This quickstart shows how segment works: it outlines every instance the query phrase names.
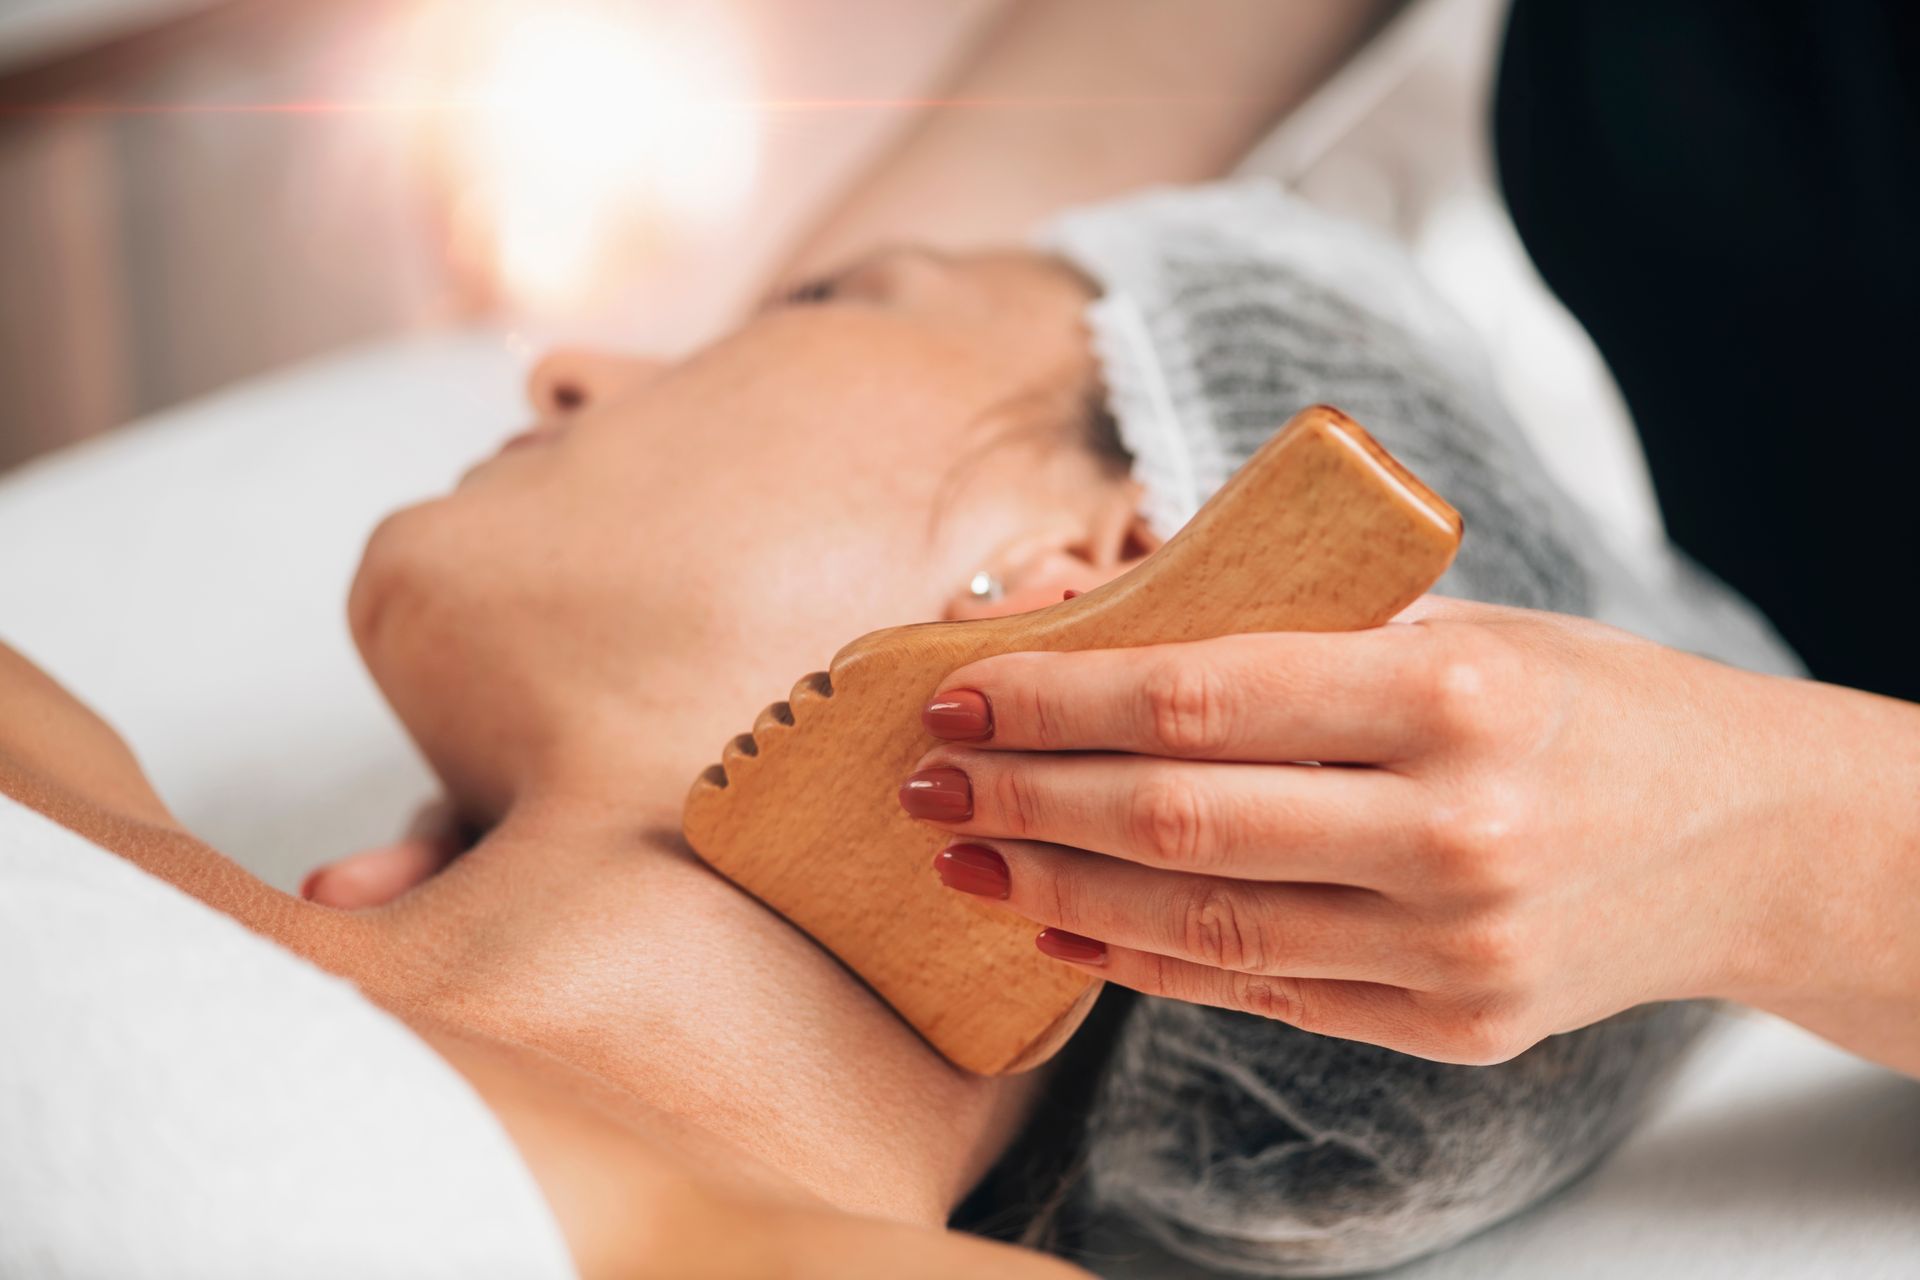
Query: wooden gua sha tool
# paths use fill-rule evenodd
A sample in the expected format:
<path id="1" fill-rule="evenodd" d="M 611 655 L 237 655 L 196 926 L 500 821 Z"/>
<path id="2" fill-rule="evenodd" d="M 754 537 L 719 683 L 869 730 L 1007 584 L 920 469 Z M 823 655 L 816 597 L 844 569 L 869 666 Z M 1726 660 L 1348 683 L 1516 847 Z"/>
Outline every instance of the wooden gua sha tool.
<path id="1" fill-rule="evenodd" d="M 684 810 L 684 835 L 703 859 L 829 948 L 954 1064 L 987 1075 L 1028 1069 L 1049 1058 L 1081 1023 L 1101 983 L 1036 951 L 1036 924 L 993 904 L 943 888 L 931 867 L 950 835 L 904 815 L 895 790 L 936 741 L 922 729 L 918 710 L 956 667 L 1003 652 L 1141 646 L 1260 631 L 1363 629 L 1384 623 L 1435 582 L 1453 558 L 1462 531 L 1459 516 L 1341 412 L 1322 406 L 1302 411 L 1258 452 L 1175 537 L 1133 571 L 1095 590 L 1040 610 L 1002 618 L 896 627 L 869 634 L 840 649 L 827 672 L 805 676 L 694 782 Z"/>

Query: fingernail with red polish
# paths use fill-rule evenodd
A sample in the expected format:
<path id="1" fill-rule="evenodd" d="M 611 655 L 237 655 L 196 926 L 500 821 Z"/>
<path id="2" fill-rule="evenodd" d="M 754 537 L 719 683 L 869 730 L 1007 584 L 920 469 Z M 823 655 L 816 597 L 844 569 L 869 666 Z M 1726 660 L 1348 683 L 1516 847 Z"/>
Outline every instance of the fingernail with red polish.
<path id="1" fill-rule="evenodd" d="M 934 859 L 934 868 L 945 887 L 976 896 L 1004 900 L 1010 896 L 1010 873 L 1003 857 L 995 850 L 980 845 L 962 844 L 943 849 Z"/>
<path id="2" fill-rule="evenodd" d="M 1036 936 L 1035 943 L 1038 950 L 1054 958 L 1083 964 L 1100 965 L 1107 961 L 1107 948 L 1104 942 L 1056 928 L 1045 928 Z"/>
<path id="3" fill-rule="evenodd" d="M 972 798 L 969 780 L 963 771 L 948 766 L 918 771 L 909 777 L 898 791 L 899 804 L 913 818 L 945 822 L 965 821 L 972 816 Z"/>
<path id="4" fill-rule="evenodd" d="M 974 740 L 989 737 L 993 729 L 990 703 L 982 693 L 969 689 L 942 691 L 924 705 L 920 716 L 927 731 L 937 737 L 952 740 Z"/>
<path id="5" fill-rule="evenodd" d="M 323 868 L 316 868 L 305 877 L 299 888 L 299 894 L 302 899 L 312 901 L 314 896 L 314 892 L 321 877 Z"/>

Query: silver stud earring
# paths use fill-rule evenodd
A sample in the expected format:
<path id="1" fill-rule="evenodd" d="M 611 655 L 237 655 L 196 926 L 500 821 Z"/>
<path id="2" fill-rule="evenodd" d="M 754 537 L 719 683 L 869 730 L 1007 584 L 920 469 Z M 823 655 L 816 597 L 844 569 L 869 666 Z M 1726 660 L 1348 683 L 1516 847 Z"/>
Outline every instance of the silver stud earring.
<path id="1" fill-rule="evenodd" d="M 984 569 L 972 575 L 968 585 L 968 595 L 974 600 L 980 602 L 996 602 L 1004 597 L 1004 584 L 999 577 Z"/>

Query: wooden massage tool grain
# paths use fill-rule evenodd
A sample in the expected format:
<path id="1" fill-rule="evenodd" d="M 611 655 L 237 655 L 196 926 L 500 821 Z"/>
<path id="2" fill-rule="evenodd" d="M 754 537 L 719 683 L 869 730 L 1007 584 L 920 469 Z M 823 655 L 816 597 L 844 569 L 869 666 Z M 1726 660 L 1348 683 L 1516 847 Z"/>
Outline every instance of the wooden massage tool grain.
<path id="1" fill-rule="evenodd" d="M 1430 586 L 1450 564 L 1462 533 L 1459 516 L 1341 412 L 1321 405 L 1297 414 L 1162 548 L 1121 578 L 1059 604 L 1015 616 L 895 627 L 863 636 L 839 650 L 828 671 L 805 676 L 694 782 L 684 810 L 684 835 L 703 859 L 830 949 L 954 1064 L 988 1076 L 1032 1068 L 1049 1058 L 1079 1026 L 1102 983 L 1035 950 L 1036 924 L 999 906 L 943 888 L 931 867 L 950 835 L 906 816 L 896 800 L 897 788 L 936 741 L 922 727 L 918 710 L 956 667 L 987 656 L 1026 650 L 1073 650 L 1152 645 L 1252 632 L 1354 630 L 1383 624 Z"/>

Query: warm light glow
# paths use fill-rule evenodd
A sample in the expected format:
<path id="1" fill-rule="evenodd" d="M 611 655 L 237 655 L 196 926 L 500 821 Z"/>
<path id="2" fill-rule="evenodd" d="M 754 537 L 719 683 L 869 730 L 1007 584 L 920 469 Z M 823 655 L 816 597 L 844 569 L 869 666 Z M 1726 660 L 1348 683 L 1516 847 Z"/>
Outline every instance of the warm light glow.
<path id="1" fill-rule="evenodd" d="M 453 115 L 456 185 L 469 239 L 489 240 L 496 276 L 515 301 L 550 306 L 590 295 L 600 274 L 632 260 L 636 246 L 662 246 L 738 214 L 749 196 L 759 144 L 751 81 L 738 37 L 724 24 L 724 5 L 617 0 L 495 0 L 455 7 L 471 50 L 461 99 L 471 107 Z"/>

